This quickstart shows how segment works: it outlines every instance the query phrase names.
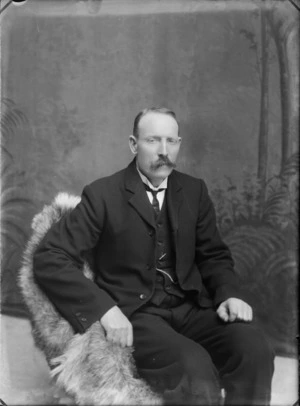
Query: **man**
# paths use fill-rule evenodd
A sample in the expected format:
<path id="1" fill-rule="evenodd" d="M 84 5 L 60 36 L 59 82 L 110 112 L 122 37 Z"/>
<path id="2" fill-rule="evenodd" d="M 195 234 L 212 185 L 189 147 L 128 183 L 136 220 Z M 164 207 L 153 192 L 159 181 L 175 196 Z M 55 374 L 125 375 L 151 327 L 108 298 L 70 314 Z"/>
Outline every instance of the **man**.
<path id="1" fill-rule="evenodd" d="M 164 108 L 143 110 L 135 119 L 133 133 L 129 138 L 130 148 L 135 157 L 127 168 L 111 176 L 100 179 L 85 187 L 80 204 L 49 231 L 35 254 L 34 265 L 36 280 L 62 315 L 70 322 L 76 332 L 84 333 L 91 324 L 100 321 L 106 333 L 106 339 L 122 346 L 134 346 L 134 357 L 139 373 L 155 390 L 163 392 L 167 403 L 213 405 L 219 402 L 220 385 L 225 388 L 227 405 L 267 405 L 270 401 L 270 390 L 273 371 L 273 353 L 261 333 L 252 323 L 252 308 L 242 299 L 230 252 L 218 234 L 213 206 L 203 181 L 173 170 L 181 144 L 177 119 L 173 112 Z M 95 283 L 85 278 L 80 269 L 85 256 L 92 248 L 94 255 Z"/>

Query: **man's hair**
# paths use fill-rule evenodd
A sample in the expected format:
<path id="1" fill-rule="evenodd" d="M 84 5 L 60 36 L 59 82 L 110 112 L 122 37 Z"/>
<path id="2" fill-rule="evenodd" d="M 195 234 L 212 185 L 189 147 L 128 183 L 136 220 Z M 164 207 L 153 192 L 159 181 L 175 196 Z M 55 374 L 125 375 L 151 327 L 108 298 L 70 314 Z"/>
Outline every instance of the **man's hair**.
<path id="1" fill-rule="evenodd" d="M 177 123 L 179 125 L 175 112 L 167 108 L 163 107 L 153 107 L 151 108 L 147 108 L 138 113 L 134 121 L 133 130 L 133 134 L 137 139 L 139 136 L 139 123 L 142 118 L 149 113 L 158 113 L 167 115 L 173 117 Z"/>

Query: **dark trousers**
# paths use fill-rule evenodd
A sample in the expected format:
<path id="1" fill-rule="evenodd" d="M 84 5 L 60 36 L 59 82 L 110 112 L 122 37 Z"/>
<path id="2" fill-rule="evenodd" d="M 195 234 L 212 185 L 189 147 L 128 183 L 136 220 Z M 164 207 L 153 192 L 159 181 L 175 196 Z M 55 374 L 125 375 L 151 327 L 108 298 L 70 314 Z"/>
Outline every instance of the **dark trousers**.
<path id="1" fill-rule="evenodd" d="M 178 298 L 171 297 L 159 306 L 149 304 L 132 315 L 131 321 L 134 333 L 134 356 L 139 375 L 145 379 L 156 391 L 163 393 L 167 404 L 182 404 L 215 405 L 220 404 L 220 387 L 224 388 L 226 393 L 225 405 L 266 405 L 270 404 L 271 384 L 274 367 L 274 356 L 273 351 L 259 329 L 252 323 L 247 324 L 241 322 L 225 323 L 220 320 L 213 309 L 201 309 L 189 301 L 177 306 Z"/>

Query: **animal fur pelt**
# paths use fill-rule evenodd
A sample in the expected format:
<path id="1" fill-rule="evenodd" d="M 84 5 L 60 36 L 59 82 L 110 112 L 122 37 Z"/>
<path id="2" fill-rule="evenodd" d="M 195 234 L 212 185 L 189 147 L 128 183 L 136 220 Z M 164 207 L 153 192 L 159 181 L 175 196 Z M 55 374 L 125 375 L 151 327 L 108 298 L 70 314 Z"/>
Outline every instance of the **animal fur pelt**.
<path id="1" fill-rule="evenodd" d="M 23 254 L 23 264 L 19 276 L 19 283 L 25 301 L 30 312 L 33 336 L 36 344 L 44 353 L 49 365 L 52 369 L 51 374 L 56 380 L 57 384 L 73 397 L 76 403 L 80 405 L 121 405 L 130 404 L 159 405 L 163 404 L 162 397 L 153 392 L 147 384 L 137 376 L 132 355 L 132 351 L 129 347 L 123 349 L 119 346 L 106 341 L 104 331 L 100 322 L 96 322 L 82 335 L 74 333 L 72 327 L 57 311 L 36 283 L 33 274 L 33 255 L 38 245 L 48 230 L 67 212 L 75 207 L 80 201 L 79 197 L 61 193 L 54 200 L 50 205 L 44 207 L 42 211 L 33 218 L 32 225 L 32 235 Z M 87 278 L 93 279 L 93 273 L 86 262 L 82 271 Z"/>

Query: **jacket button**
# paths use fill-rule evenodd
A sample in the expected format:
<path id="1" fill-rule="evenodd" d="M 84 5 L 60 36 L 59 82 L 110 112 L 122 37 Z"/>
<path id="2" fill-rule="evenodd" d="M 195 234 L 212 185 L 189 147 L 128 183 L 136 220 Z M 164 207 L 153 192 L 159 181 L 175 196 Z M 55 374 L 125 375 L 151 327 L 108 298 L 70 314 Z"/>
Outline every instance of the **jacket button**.
<path id="1" fill-rule="evenodd" d="M 86 322 L 88 320 L 86 318 L 82 317 L 81 320 L 82 322 Z"/>
<path id="2" fill-rule="evenodd" d="M 139 298 L 142 300 L 145 300 L 147 296 L 144 294 L 140 294 Z"/>
<path id="3" fill-rule="evenodd" d="M 154 234 L 154 231 L 153 230 L 149 230 L 149 232 L 148 233 L 151 238 Z"/>

